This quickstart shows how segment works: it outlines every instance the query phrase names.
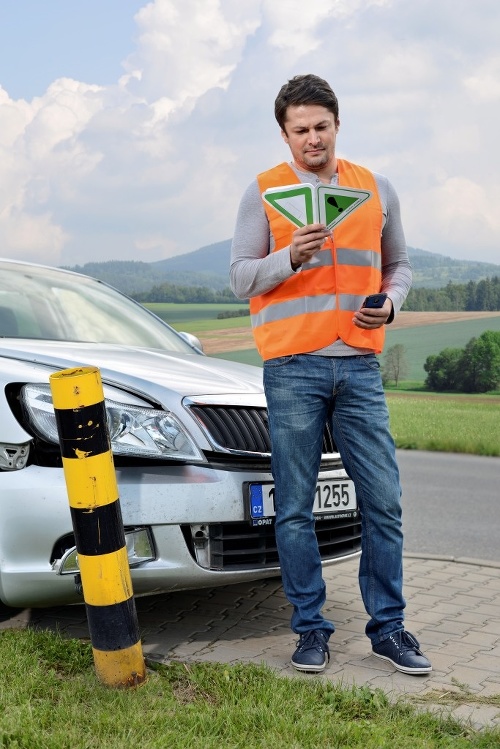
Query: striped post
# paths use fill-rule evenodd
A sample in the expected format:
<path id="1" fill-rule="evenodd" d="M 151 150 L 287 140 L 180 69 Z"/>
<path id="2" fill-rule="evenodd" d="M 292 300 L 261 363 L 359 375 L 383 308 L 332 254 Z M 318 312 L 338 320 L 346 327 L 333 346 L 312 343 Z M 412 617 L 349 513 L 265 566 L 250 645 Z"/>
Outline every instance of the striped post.
<path id="1" fill-rule="evenodd" d="M 78 367 L 51 374 L 50 381 L 66 484 L 75 537 L 80 572 L 97 677 L 107 686 L 122 687 L 134 687 L 145 681 L 146 675 L 125 541 L 125 537 L 109 436 L 100 371 L 94 367 Z"/>

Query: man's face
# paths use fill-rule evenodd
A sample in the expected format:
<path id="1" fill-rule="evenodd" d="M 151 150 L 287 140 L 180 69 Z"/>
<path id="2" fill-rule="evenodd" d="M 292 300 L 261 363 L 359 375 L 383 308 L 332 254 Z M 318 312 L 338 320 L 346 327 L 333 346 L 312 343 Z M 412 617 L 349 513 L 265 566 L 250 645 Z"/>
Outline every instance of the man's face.
<path id="1" fill-rule="evenodd" d="M 317 105 L 300 105 L 298 106 L 288 106 L 286 115 L 285 130 L 280 131 L 285 142 L 289 145 L 295 165 L 305 171 L 320 172 L 325 169 L 336 168 L 335 151 L 336 136 L 340 122 L 335 120 L 333 113 L 324 107 Z"/>

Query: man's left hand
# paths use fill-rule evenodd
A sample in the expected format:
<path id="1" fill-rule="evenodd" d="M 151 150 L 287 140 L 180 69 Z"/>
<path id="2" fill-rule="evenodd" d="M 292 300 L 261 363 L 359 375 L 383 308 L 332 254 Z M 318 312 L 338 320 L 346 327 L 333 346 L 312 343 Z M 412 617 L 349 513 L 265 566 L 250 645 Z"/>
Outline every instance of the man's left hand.
<path id="1" fill-rule="evenodd" d="M 357 327 L 365 329 L 375 329 L 379 328 L 386 323 L 390 316 L 393 308 L 392 302 L 388 297 L 381 308 L 369 308 L 363 307 L 354 314 L 353 322 Z"/>

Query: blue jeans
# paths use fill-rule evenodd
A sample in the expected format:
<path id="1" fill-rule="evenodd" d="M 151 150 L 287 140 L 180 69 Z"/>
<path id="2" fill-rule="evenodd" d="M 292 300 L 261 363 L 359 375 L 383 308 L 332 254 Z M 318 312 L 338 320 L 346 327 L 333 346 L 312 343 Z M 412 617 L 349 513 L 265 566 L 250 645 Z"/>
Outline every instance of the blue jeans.
<path id="1" fill-rule="evenodd" d="M 294 608 L 291 623 L 294 632 L 302 633 L 312 629 L 322 629 L 330 635 L 336 627 L 321 614 L 326 596 L 312 510 L 321 457 L 324 426 L 330 420 L 334 437 L 345 468 L 355 486 L 362 526 L 362 549 L 359 571 L 359 584 L 364 605 L 370 619 L 366 627 L 366 635 L 376 644 L 403 627 L 405 602 L 402 592 L 402 562 L 403 540 L 401 521 L 401 492 L 394 443 L 389 430 L 389 417 L 381 380 L 379 364 L 376 355 L 333 357 L 300 354 L 272 359 L 264 362 L 264 384 L 267 401 L 272 448 L 272 471 L 275 484 L 276 536 L 285 594 Z"/>

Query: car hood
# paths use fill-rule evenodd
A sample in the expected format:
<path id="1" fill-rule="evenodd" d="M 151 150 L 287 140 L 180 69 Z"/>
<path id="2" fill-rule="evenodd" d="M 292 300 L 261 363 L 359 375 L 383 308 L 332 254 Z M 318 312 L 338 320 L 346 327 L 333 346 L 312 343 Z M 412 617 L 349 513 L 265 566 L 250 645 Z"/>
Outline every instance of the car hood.
<path id="1" fill-rule="evenodd" d="M 162 390 L 173 391 L 182 397 L 186 396 L 242 394 L 259 394 L 263 392 L 261 368 L 197 354 L 186 354 L 108 344 L 82 343 L 12 339 L 4 339 L 0 348 L 0 356 L 37 365 L 54 371 L 81 366 L 94 366 L 99 368 L 103 382 L 124 386 L 145 394 L 160 396 Z M 45 380 L 42 374 L 40 381 Z"/>

